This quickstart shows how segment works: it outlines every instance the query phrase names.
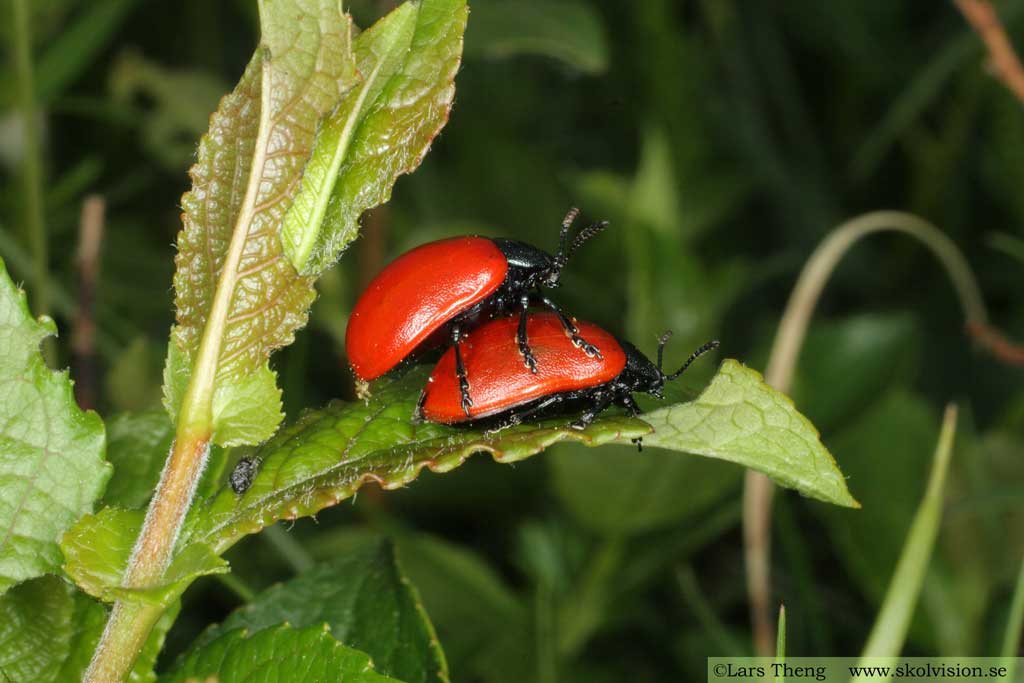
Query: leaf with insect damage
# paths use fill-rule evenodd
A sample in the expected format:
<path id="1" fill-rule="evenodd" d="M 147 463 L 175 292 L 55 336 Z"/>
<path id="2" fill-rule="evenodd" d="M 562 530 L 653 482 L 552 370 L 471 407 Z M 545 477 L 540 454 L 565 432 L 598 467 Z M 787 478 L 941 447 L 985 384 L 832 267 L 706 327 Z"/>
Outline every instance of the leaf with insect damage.
<path id="1" fill-rule="evenodd" d="M 177 415 L 193 371 L 215 373 L 213 425 L 215 442 L 222 445 L 253 443 L 269 438 L 281 420 L 279 390 L 267 363 L 270 352 L 293 341 L 295 330 L 305 324 L 314 295 L 313 280 L 298 273 L 281 251 L 280 227 L 300 183 L 321 119 L 357 79 L 350 42 L 351 24 L 336 0 L 263 0 L 259 3 L 262 41 L 235 90 L 223 98 L 200 145 L 197 162 L 190 171 L 194 186 L 183 198 L 183 230 L 179 233 L 175 280 L 177 323 L 173 330 L 165 376 L 165 402 L 173 418 Z M 196 368 L 201 342 L 209 355 L 202 368 Z"/>

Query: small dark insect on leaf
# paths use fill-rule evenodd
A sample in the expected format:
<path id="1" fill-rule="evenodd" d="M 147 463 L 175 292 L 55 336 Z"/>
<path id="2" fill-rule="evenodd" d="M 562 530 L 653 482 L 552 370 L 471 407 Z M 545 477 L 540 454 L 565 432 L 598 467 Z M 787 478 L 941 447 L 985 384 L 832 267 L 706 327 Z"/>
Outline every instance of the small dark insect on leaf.
<path id="1" fill-rule="evenodd" d="M 258 471 L 260 462 L 255 458 L 243 457 L 238 462 L 232 471 L 229 478 L 230 485 L 233 491 L 237 494 L 242 494 L 250 487 Z"/>

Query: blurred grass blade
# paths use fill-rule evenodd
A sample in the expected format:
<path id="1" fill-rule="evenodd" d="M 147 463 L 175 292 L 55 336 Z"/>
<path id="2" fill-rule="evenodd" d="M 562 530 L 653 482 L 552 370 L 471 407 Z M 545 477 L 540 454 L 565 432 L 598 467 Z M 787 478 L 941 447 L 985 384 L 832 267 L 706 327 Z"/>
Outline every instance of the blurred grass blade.
<path id="1" fill-rule="evenodd" d="M 785 661 L 786 632 L 786 613 L 784 604 L 780 604 L 777 628 L 777 635 L 776 656 L 779 661 Z"/>
<path id="2" fill-rule="evenodd" d="M 987 241 L 992 248 L 997 249 L 1010 256 L 1024 263 L 1024 240 L 1013 235 L 1003 232 L 994 232 L 989 235 Z"/>
<path id="3" fill-rule="evenodd" d="M 66 88 L 88 67 L 99 53 L 108 46 L 112 38 L 138 0 L 101 0 L 81 4 L 86 10 L 72 25 L 61 32 L 40 58 L 37 67 L 37 95 L 41 103 L 50 102 L 61 95 Z"/>
<path id="4" fill-rule="evenodd" d="M 861 664 L 867 666 L 873 657 L 896 657 L 901 652 L 923 584 L 941 521 L 945 480 L 953 449 L 957 415 L 956 405 L 949 404 L 946 409 L 927 488 L 907 537 L 902 554 L 897 564 L 881 607 L 860 659 Z M 854 678 L 855 683 L 866 679 Z"/>
<path id="5" fill-rule="evenodd" d="M 1007 671 L 1006 680 L 1013 681 L 1016 669 L 1017 659 L 1020 655 L 1022 635 L 1024 631 L 1024 560 L 1022 560 L 1021 566 L 1007 621 L 1002 648 L 1002 656 L 1005 660 L 1005 664 Z"/>
<path id="6" fill-rule="evenodd" d="M 521 0 L 515 3 L 501 2 L 481 2 L 473 5 L 473 13 L 466 45 L 467 57 L 502 59 L 520 55 L 539 55 L 555 59 L 583 73 L 592 75 L 604 72 L 608 64 L 608 49 L 601 18 L 591 4 L 575 1 Z"/>
<path id="7" fill-rule="evenodd" d="M 684 600 L 697 619 L 705 634 L 718 650 L 715 656 L 740 657 L 748 654 L 729 630 L 728 626 L 716 613 L 700 585 L 692 565 L 688 563 L 676 568 L 675 572 L 677 583 Z"/>

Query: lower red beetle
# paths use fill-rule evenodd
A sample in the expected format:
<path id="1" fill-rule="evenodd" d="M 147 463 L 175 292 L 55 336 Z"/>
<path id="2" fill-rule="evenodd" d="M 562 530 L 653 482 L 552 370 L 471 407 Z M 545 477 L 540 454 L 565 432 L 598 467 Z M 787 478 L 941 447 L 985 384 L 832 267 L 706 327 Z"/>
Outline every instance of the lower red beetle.
<path id="1" fill-rule="evenodd" d="M 447 351 L 434 369 L 417 407 L 417 416 L 434 422 L 453 424 L 489 418 L 503 425 L 517 424 L 531 418 L 582 407 L 583 413 L 570 426 L 583 430 L 601 412 L 614 404 L 622 405 L 634 416 L 640 412 L 632 394 L 641 391 L 663 399 L 663 384 L 679 377 L 697 357 L 719 345 L 713 340 L 696 350 L 676 372 L 667 375 L 662 369 L 663 351 L 671 333 L 665 333 L 659 341 L 656 365 L 634 346 L 589 323 L 577 322 L 579 332 L 601 347 L 603 354 L 600 358 L 578 354 L 556 315 L 540 313 L 529 317 L 527 325 L 532 348 L 537 359 L 538 371 L 533 373 L 516 359 L 513 331 L 517 322 L 512 319 L 496 319 L 480 327 L 463 343 L 462 356 L 468 375 L 473 378 L 473 403 L 468 416 L 462 408 L 454 367 L 456 361 L 453 349 Z"/>
<path id="2" fill-rule="evenodd" d="M 568 317 L 548 298 L 538 294 L 539 289 L 558 287 L 561 270 L 580 246 L 607 226 L 606 222 L 597 222 L 579 231 L 570 242 L 569 232 L 579 210 L 573 208 L 563 220 L 558 252 L 554 255 L 519 241 L 471 236 L 451 238 L 422 245 L 400 256 L 377 275 L 356 302 L 346 332 L 346 353 L 360 387 L 386 373 L 417 352 L 448 342 L 454 349 L 452 376 L 459 378 L 460 404 L 468 417 L 474 400 L 470 398 L 468 377 L 461 358 L 460 343 L 468 330 L 491 317 L 519 311 L 519 324 L 511 333 L 517 347 L 512 351 L 531 372 L 536 372 L 538 363 L 529 343 L 526 322 L 528 307 L 539 303 L 554 312 L 575 346 L 589 356 L 600 357 L 599 347 L 585 340 Z"/>

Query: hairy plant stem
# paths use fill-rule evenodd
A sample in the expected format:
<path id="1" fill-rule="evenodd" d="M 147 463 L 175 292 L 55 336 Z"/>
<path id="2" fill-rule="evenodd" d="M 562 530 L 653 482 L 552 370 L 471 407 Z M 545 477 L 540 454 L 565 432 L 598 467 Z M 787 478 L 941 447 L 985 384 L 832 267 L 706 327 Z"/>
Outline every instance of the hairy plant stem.
<path id="1" fill-rule="evenodd" d="M 824 287 L 838 263 L 850 248 L 865 236 L 882 231 L 894 231 L 914 237 L 934 254 L 950 277 L 968 325 L 987 325 L 987 313 L 975 278 L 968 264 L 955 244 L 935 226 L 911 214 L 895 211 L 879 211 L 861 215 L 842 224 L 832 231 L 808 259 L 788 302 L 773 344 L 765 374 L 765 381 L 780 392 L 788 392 L 797 360 L 812 314 Z M 749 470 L 745 475 L 743 520 L 746 570 L 756 654 L 771 657 L 775 644 L 770 579 L 770 547 L 771 509 L 774 487 L 766 476 Z"/>
<path id="2" fill-rule="evenodd" d="M 158 584 L 170 562 L 180 529 L 191 504 L 208 456 L 213 433 L 213 399 L 222 344 L 249 227 L 254 216 L 260 181 L 266 158 L 266 145 L 257 143 L 250 170 L 245 198 L 233 228 L 231 240 L 204 329 L 187 390 L 178 416 L 175 442 L 149 508 L 122 581 L 123 586 L 141 588 Z M 130 670 L 135 658 L 163 610 L 118 600 L 115 605 L 85 676 L 84 683 L 109 683 L 123 680 Z M 269 68 L 263 68 L 261 116 L 257 141 L 265 141 L 268 135 L 271 88 Z"/>
<path id="3" fill-rule="evenodd" d="M 38 117 L 35 96 L 35 86 L 31 48 L 32 37 L 28 2 L 24 0 L 12 0 L 13 19 L 11 32 L 15 65 L 16 95 L 17 106 L 23 128 L 24 151 L 23 166 L 24 200 L 23 235 L 31 254 L 34 285 L 31 292 L 33 312 L 37 315 L 45 315 L 50 313 L 48 273 L 48 245 L 44 218 L 42 190 L 43 184 Z M 50 343 L 43 347 L 48 361 L 52 360 L 53 348 Z"/>

